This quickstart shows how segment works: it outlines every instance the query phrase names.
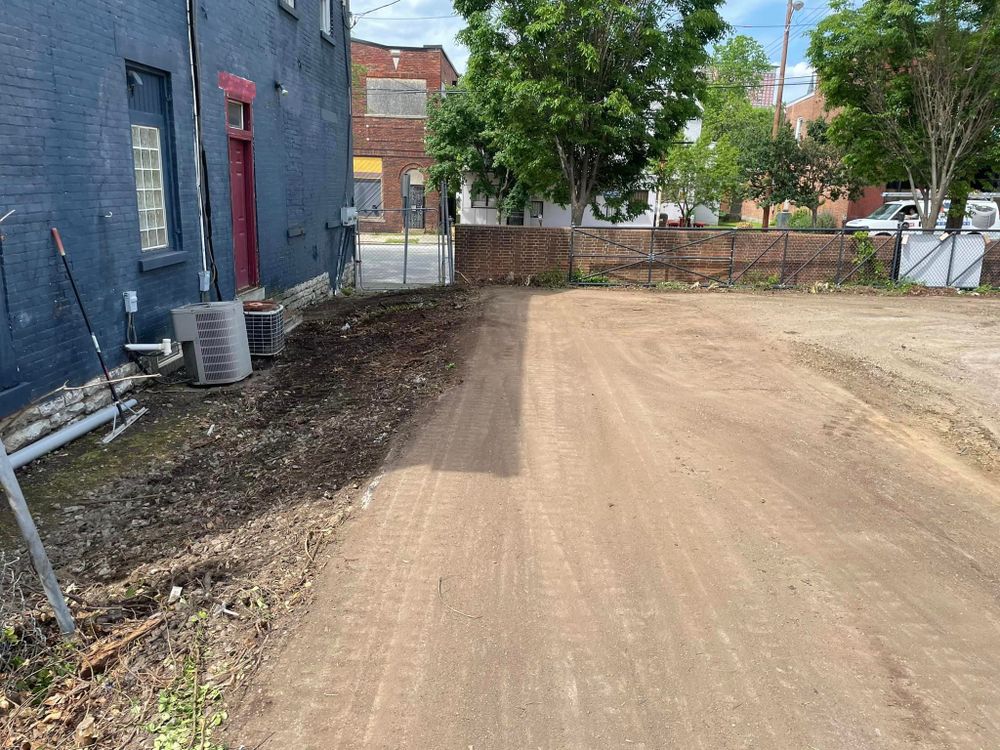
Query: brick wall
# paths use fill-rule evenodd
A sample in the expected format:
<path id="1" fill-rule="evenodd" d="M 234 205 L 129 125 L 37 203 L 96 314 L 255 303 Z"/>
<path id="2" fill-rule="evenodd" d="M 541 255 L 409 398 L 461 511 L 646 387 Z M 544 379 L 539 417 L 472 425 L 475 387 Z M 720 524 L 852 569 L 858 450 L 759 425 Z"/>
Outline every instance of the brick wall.
<path id="1" fill-rule="evenodd" d="M 457 81 L 458 76 L 443 50 L 439 46 L 417 47 L 393 47 L 355 39 L 352 43 L 352 59 L 361 71 L 354 94 L 353 111 L 353 130 L 356 156 L 380 157 L 383 161 L 382 188 L 384 214 L 375 220 L 361 222 L 360 230 L 364 232 L 399 232 L 403 230 L 401 184 L 403 175 L 412 170 L 424 171 L 433 163 L 424 150 L 425 118 L 367 115 L 367 78 L 423 80 L 428 90 L 438 90 Z M 436 209 L 440 198 L 438 192 L 428 184 L 425 189 L 425 206 Z M 437 225 L 436 211 L 426 211 L 425 228 L 434 229 Z M 398 49 L 398 58 L 392 51 Z"/>
<path id="2" fill-rule="evenodd" d="M 629 283 L 690 282 L 728 282 L 731 276 L 737 282 L 759 281 L 773 277 L 787 284 L 809 284 L 840 279 L 855 280 L 879 264 L 887 274 L 892 270 L 896 237 L 870 237 L 875 253 L 873 260 L 852 273 L 855 257 L 866 257 L 871 250 L 859 250 L 858 239 L 848 234 L 812 232 L 714 231 L 617 229 L 576 230 L 549 228 L 457 225 L 455 229 L 456 270 L 465 282 L 519 282 L 549 270 L 569 271 L 570 247 L 572 242 L 575 272 Z M 1000 240 L 991 244 L 984 263 L 983 283 L 1000 284 Z M 648 258 L 651 248 L 655 257 L 651 268 Z"/>
<path id="3" fill-rule="evenodd" d="M 138 291 L 137 336 L 146 342 L 172 335 L 168 309 L 197 300 L 201 252 L 193 134 L 193 111 L 185 0 L 82 0 L 70 4 L 46 0 L 6 0 L 0 32 L 0 215 L 17 210 L 3 225 L 0 355 L 0 416 L 66 381 L 84 382 L 98 372 L 97 361 L 48 231 L 59 226 L 86 305 L 112 367 L 125 362 L 122 291 Z M 198 3 L 204 138 L 208 159 L 215 254 L 223 297 L 235 296 L 224 92 L 218 88 L 218 72 L 226 71 L 256 82 L 254 146 L 261 281 L 272 294 L 336 269 L 346 233 L 339 225 L 340 209 L 351 188 L 348 49 L 341 4 L 335 2 L 334 35 L 328 40 L 319 35 L 320 0 L 298 0 L 298 19 L 280 9 L 276 0 L 204 0 Z M 133 168 L 125 66 L 128 61 L 168 74 L 171 118 L 168 129 L 176 165 L 178 252 L 166 266 L 143 269 Z M 279 96 L 273 85 L 280 78 L 289 95 Z"/>

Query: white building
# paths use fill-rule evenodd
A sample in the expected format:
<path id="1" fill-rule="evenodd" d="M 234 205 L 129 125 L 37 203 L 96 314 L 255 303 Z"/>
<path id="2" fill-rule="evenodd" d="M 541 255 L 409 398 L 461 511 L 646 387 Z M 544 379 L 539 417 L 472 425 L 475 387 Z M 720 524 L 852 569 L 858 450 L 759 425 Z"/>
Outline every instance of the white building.
<path id="1" fill-rule="evenodd" d="M 474 196 L 471 191 L 471 178 L 463 182 L 459 202 L 460 223 L 474 225 L 497 225 L 502 217 L 504 224 L 540 227 L 569 227 L 571 223 L 571 208 L 541 199 L 532 199 L 522 212 L 500 217 L 494 197 Z M 681 209 L 674 203 L 661 203 L 656 209 L 658 196 L 657 191 L 640 191 L 642 197 L 635 196 L 647 204 L 648 209 L 638 216 L 620 223 L 615 223 L 596 217 L 589 206 L 585 211 L 582 226 L 593 228 L 618 226 L 626 228 L 652 227 L 658 218 L 660 225 L 681 220 Z M 695 210 L 693 220 L 695 224 L 714 225 L 718 223 L 718 212 L 700 204 Z"/>
<path id="2" fill-rule="evenodd" d="M 543 227 L 565 228 L 571 225 L 571 207 L 540 199 L 531 199 L 523 211 L 499 218 L 495 199 L 482 195 L 473 195 L 471 189 L 473 180 L 470 175 L 463 182 L 461 193 L 458 197 L 458 211 L 461 223 L 472 225 L 497 225 L 502 218 L 504 224 Z M 681 209 L 674 203 L 658 203 L 659 195 L 655 190 L 646 191 L 637 191 L 634 199 L 647 203 L 647 210 L 632 219 L 617 224 L 596 217 L 589 206 L 585 211 L 582 226 L 591 228 L 612 227 L 634 228 L 651 227 L 657 222 L 661 225 L 681 220 Z M 718 225 L 718 211 L 700 204 L 695 210 L 692 219 L 696 225 Z M 689 123 L 685 129 L 684 140 L 691 143 L 701 136 L 701 119 Z M 599 197 L 597 203 L 602 203 L 604 199 Z"/>

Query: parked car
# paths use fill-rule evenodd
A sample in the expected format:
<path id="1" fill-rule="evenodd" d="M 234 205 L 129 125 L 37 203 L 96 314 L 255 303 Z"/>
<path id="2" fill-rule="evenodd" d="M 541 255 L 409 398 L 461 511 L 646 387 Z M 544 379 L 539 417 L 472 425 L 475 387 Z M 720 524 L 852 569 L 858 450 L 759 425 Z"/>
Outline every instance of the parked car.
<path id="1" fill-rule="evenodd" d="M 900 200 L 887 203 L 877 209 L 868 217 L 846 222 L 845 228 L 860 231 L 867 231 L 876 236 L 895 233 L 901 226 L 905 229 L 920 229 L 920 221 L 916 203 L 912 200 Z M 963 230 L 974 231 L 981 230 L 1000 231 L 1000 209 L 994 201 L 972 199 L 967 202 L 966 214 L 962 226 Z M 946 225 L 950 201 L 946 200 L 936 223 L 936 229 L 943 229 Z"/>

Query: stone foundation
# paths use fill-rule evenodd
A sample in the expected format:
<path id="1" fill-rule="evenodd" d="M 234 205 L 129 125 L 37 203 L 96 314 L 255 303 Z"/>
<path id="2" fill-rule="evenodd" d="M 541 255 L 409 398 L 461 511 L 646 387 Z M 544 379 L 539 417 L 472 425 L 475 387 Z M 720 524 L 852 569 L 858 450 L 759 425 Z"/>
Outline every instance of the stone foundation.
<path id="1" fill-rule="evenodd" d="M 4 429 L 3 440 L 9 454 L 51 433 L 112 403 L 110 394 L 102 376 L 86 383 L 82 388 L 64 392 L 48 400 L 33 406 L 20 414 Z M 138 369 L 134 363 L 127 363 L 111 371 L 112 379 L 116 380 L 138 374 Z M 120 396 L 134 389 L 134 381 L 115 383 L 115 390 Z"/>

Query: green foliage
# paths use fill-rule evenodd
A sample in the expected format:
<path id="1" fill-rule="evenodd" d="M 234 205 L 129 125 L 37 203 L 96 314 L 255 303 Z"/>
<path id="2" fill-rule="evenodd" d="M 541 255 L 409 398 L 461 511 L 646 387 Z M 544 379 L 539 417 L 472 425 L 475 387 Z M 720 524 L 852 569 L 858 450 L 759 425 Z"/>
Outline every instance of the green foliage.
<path id="1" fill-rule="evenodd" d="M 736 150 L 724 136 L 715 143 L 709 142 L 707 138 L 702 138 L 693 144 L 674 146 L 654 169 L 663 199 L 680 207 L 683 218 L 690 219 L 698 205 L 704 205 L 716 212 L 724 196 L 738 189 L 741 180 Z"/>
<path id="2" fill-rule="evenodd" d="M 859 284 L 872 285 L 885 283 L 889 278 L 884 264 L 877 254 L 878 248 L 866 232 L 856 232 L 854 236 L 855 242 L 855 252 L 852 262 L 852 266 L 859 266 L 857 270 L 849 281 Z"/>
<path id="3" fill-rule="evenodd" d="M 830 139 L 844 150 L 844 164 L 868 184 L 903 178 L 915 190 L 926 189 L 931 203 L 926 210 L 920 205 L 922 226 L 933 229 L 945 197 L 961 200 L 996 164 L 1000 146 L 1000 55 L 995 54 L 1000 41 L 1000 13 L 995 0 L 866 0 L 858 7 L 848 0 L 836 0 L 830 5 L 834 12 L 821 22 L 811 38 L 809 57 L 816 69 L 827 104 L 840 110 L 830 127 Z"/>
<path id="4" fill-rule="evenodd" d="M 489 125 L 491 118 L 504 119 L 504 110 L 496 103 L 485 104 L 464 88 L 455 88 L 429 101 L 426 125 L 425 148 L 435 162 L 429 169 L 429 180 L 436 185 L 446 181 L 451 191 L 460 189 L 463 177 L 470 177 L 472 194 L 493 197 L 501 210 L 508 212 L 523 208 L 529 197 L 527 189 L 519 182 L 513 170 L 506 165 L 500 154 L 502 150 L 495 131 Z"/>
<path id="5" fill-rule="evenodd" d="M 719 0 L 500 0 L 456 0 L 454 6 L 469 24 L 459 37 L 471 53 L 464 83 L 484 121 L 491 144 L 496 147 L 495 162 L 516 173 L 519 182 L 534 194 L 571 207 L 573 220 L 579 223 L 588 204 L 598 216 L 613 220 L 630 218 L 637 207 L 627 199 L 631 192 L 644 186 L 645 174 L 652 160 L 665 152 L 685 123 L 698 114 L 697 99 L 704 89 L 705 45 L 718 37 L 726 27 L 717 10 Z M 612 200 L 597 201 L 602 194 Z"/>
<path id="6" fill-rule="evenodd" d="M 831 214 L 827 212 L 818 212 L 814 223 L 812 211 L 807 208 L 800 208 L 795 210 L 789 220 L 789 227 L 796 229 L 814 228 L 831 229 L 837 228 L 837 219 Z"/>
<path id="7" fill-rule="evenodd" d="M 788 162 L 780 166 L 783 178 L 778 179 L 774 197 L 777 202 L 786 200 L 809 209 L 811 214 L 810 225 L 818 225 L 818 208 L 827 201 L 835 201 L 843 197 L 855 198 L 860 190 L 861 184 L 845 163 L 843 151 L 828 139 L 828 126 L 825 120 L 818 119 L 807 123 L 805 134 L 788 154 Z"/>
<path id="8" fill-rule="evenodd" d="M 995 287 L 989 284 L 983 284 L 975 289 L 975 293 L 983 295 L 988 295 L 1000 293 L 1000 287 Z"/>
<path id="9" fill-rule="evenodd" d="M 594 284 L 611 284 L 616 282 L 612 278 L 606 275 L 594 272 L 590 269 L 585 270 L 580 268 L 574 268 L 572 274 L 571 279 L 573 283 Z"/>
<path id="10" fill-rule="evenodd" d="M 185 662 L 182 673 L 169 688 L 159 691 L 157 713 L 145 728 L 153 737 L 153 750 L 188 750 L 194 746 L 206 750 L 225 750 L 221 744 L 210 742 L 212 730 L 221 725 L 227 718 L 226 712 L 212 708 L 221 702 L 221 692 L 216 688 L 198 683 L 196 661 L 190 659 Z"/>
<path id="11" fill-rule="evenodd" d="M 712 74 L 712 85 L 706 89 L 702 99 L 703 108 L 702 121 L 704 134 L 711 140 L 718 140 L 748 126 L 761 128 L 769 134 L 774 110 L 754 107 L 750 102 L 746 92 L 760 85 L 764 76 L 771 68 L 771 64 L 763 46 L 753 38 L 745 35 L 736 35 L 715 47 L 710 63 Z"/>
<path id="12" fill-rule="evenodd" d="M 793 212 L 793 213 L 789 219 L 788 226 L 795 229 L 810 228 L 813 226 L 812 214 L 810 210 L 806 208 L 800 208 Z"/>
<path id="13" fill-rule="evenodd" d="M 535 287 L 550 288 L 559 288 L 567 286 L 567 273 L 559 269 L 548 269 L 530 278 L 530 285 Z"/>
<path id="14" fill-rule="evenodd" d="M 751 270 L 738 279 L 737 284 L 740 286 L 744 286 L 756 289 L 769 289 L 779 286 L 781 282 L 781 278 L 779 274 L 773 273 L 769 274 L 761 270 Z"/>
<path id="15" fill-rule="evenodd" d="M 834 229 L 838 228 L 838 222 L 835 216 L 828 212 L 819 212 L 816 221 L 815 225 L 817 228 L 830 229 Z"/>

